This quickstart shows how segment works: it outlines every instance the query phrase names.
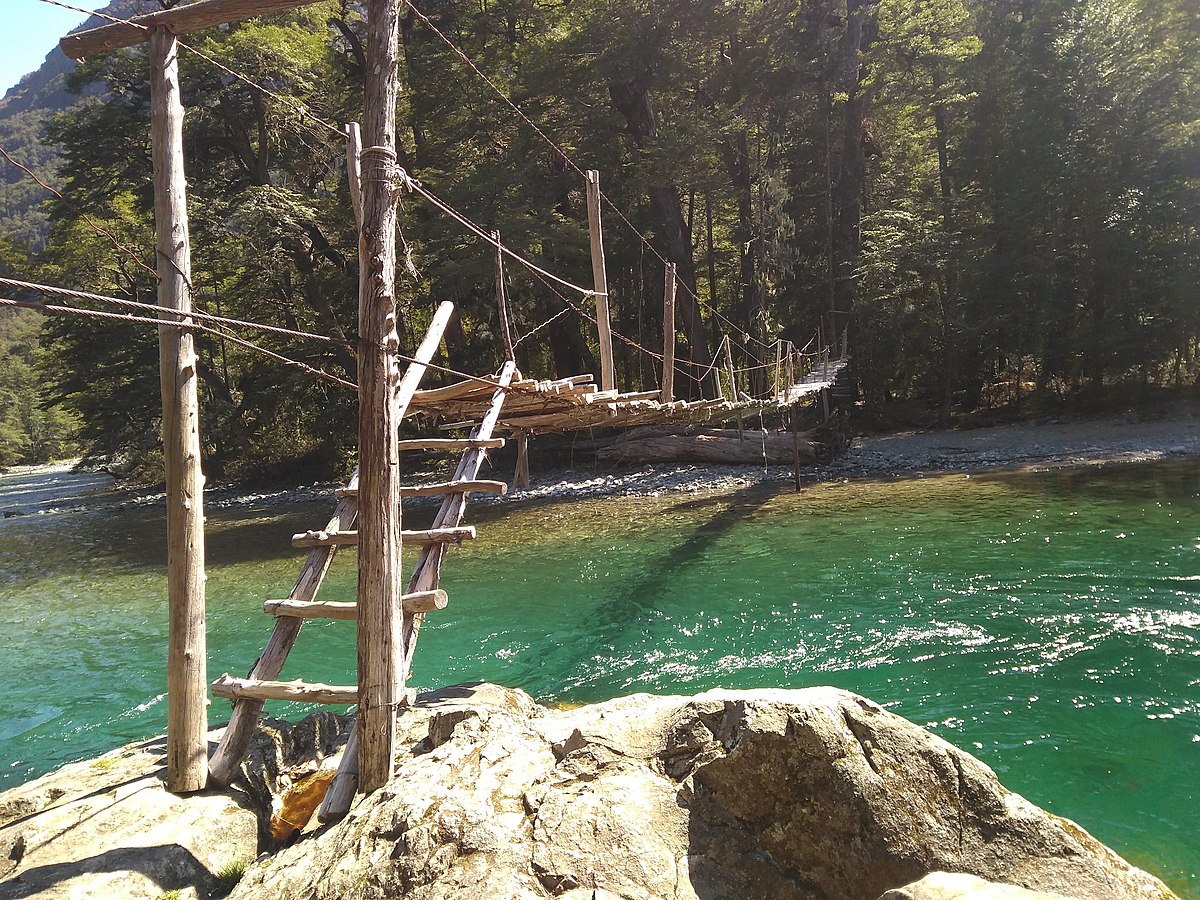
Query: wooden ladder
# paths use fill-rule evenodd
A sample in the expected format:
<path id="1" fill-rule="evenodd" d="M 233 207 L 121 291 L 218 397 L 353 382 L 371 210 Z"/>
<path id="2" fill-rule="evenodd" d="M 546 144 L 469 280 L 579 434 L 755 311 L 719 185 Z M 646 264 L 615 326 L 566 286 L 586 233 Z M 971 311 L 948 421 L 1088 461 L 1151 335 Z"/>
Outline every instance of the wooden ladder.
<path id="1" fill-rule="evenodd" d="M 275 625 L 268 642 L 245 679 L 224 674 L 211 685 L 212 694 L 234 702 L 232 717 L 210 761 L 210 781 L 228 785 L 245 755 L 266 700 L 277 699 L 333 704 L 356 704 L 358 686 L 334 686 L 300 681 L 282 682 L 277 679 L 306 619 L 321 618 L 355 621 L 357 614 L 356 603 L 319 601 L 317 595 L 339 546 L 356 545 L 355 521 L 358 508 L 358 471 L 338 493 L 333 514 L 322 530 L 293 535 L 293 546 L 310 550 L 294 586 L 287 599 L 265 601 L 264 612 L 275 617 Z M 492 436 L 516 367 L 510 362 L 501 370 L 492 399 L 486 413 L 468 438 L 400 441 L 400 450 L 461 451 L 460 463 L 452 480 L 401 489 L 402 496 L 444 496 L 441 506 L 430 529 L 402 532 L 403 545 L 421 547 L 407 593 L 402 596 L 404 672 L 409 672 L 421 621 L 426 613 L 447 607 L 447 594 L 438 587 L 441 563 L 448 544 L 475 538 L 475 528 L 461 526 L 469 492 L 505 493 L 506 483 L 477 479 L 487 449 L 503 446 L 504 440 Z M 438 310 L 428 332 L 396 391 L 401 419 L 453 313 L 453 305 L 445 302 Z M 337 786 L 347 810 L 357 785 L 355 730 L 343 756 L 342 765 L 327 798 L 327 806 Z"/>

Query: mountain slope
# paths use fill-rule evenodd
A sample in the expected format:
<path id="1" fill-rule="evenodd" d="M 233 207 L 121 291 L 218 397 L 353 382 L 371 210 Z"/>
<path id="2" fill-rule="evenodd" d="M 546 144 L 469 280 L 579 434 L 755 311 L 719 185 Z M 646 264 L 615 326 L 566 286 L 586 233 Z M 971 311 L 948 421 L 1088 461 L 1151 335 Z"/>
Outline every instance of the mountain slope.
<path id="1" fill-rule="evenodd" d="M 38 69 L 26 75 L 0 99 L 0 144 L 14 159 L 27 166 L 52 185 L 56 184 L 57 148 L 47 143 L 44 129 L 48 118 L 70 106 L 77 98 L 66 89 L 66 78 L 76 65 L 55 46 Z M 44 248 L 49 226 L 49 216 L 43 207 L 48 194 L 21 170 L 0 158 L 0 234 L 34 251 Z M 124 18 L 161 8 L 155 0 L 112 0 L 101 12 L 107 15 Z M 94 14 L 77 31 L 105 25 L 105 20 Z"/>

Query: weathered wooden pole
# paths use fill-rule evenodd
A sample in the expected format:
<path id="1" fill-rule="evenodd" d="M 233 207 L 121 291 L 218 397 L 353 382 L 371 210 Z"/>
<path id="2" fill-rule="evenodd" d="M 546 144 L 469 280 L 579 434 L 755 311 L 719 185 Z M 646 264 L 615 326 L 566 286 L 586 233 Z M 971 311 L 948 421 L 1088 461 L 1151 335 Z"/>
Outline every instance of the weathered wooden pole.
<path id="1" fill-rule="evenodd" d="M 519 431 L 517 435 L 517 453 L 513 483 L 514 489 L 528 488 L 530 483 L 528 459 L 528 445 L 529 437 L 527 431 Z"/>
<path id="2" fill-rule="evenodd" d="M 726 343 L 729 339 L 728 335 L 724 335 L 717 349 L 717 356 L 713 365 L 713 375 L 716 388 L 717 399 L 724 401 L 725 397 L 721 375 L 720 357 Z"/>
<path id="3" fill-rule="evenodd" d="M 168 656 L 167 787 L 176 793 L 202 790 L 208 781 L 206 643 L 203 495 L 204 480 L 200 464 L 197 361 L 192 333 L 180 328 L 160 327 L 160 377 L 163 408 L 162 425 L 166 486 L 168 553 Z M 152 152 L 159 306 L 185 315 L 160 314 L 161 319 L 190 322 L 186 315 L 191 312 L 190 258 L 183 143 L 183 114 L 178 74 L 178 46 L 176 37 L 164 27 L 155 28 L 150 38 Z"/>
<path id="4" fill-rule="evenodd" d="M 774 385 L 774 393 L 777 398 L 780 394 L 782 389 L 783 373 L 782 361 L 783 355 L 783 345 L 784 343 L 782 339 L 778 339 L 776 343 L 776 355 Z"/>
<path id="5" fill-rule="evenodd" d="M 499 323 L 507 360 L 515 362 L 515 352 L 508 315 L 503 259 L 503 251 L 501 247 L 501 236 L 499 231 L 493 231 L 492 236 L 496 244 L 495 253 L 495 276 Z"/>
<path id="6" fill-rule="evenodd" d="M 588 218 L 593 275 L 601 361 L 601 387 L 603 391 L 615 390 L 615 379 L 610 317 L 610 309 L 601 220 L 599 171 L 589 169 L 586 174 Z"/>
<path id="7" fill-rule="evenodd" d="M 359 244 L 360 266 L 358 377 L 359 384 L 358 609 L 357 645 L 359 713 L 357 719 L 361 791 L 368 793 L 389 783 L 393 773 L 395 744 L 395 711 L 403 692 L 402 593 L 399 443 L 399 419 L 395 391 L 398 382 L 395 280 L 397 208 L 395 128 L 399 15 L 397 0 L 367 0 L 367 75 L 365 88 L 361 185 L 362 221 Z"/>
<path id="8" fill-rule="evenodd" d="M 735 404 L 740 402 L 739 394 L 736 381 L 736 376 L 732 352 L 732 341 L 727 335 L 725 347 L 727 372 L 730 382 L 730 399 Z M 744 441 L 744 424 L 742 412 L 739 408 L 736 419 L 738 430 L 739 441 Z"/>
<path id="9" fill-rule="evenodd" d="M 675 317 L 676 263 L 666 263 L 665 272 L 663 330 L 663 370 L 661 392 L 661 403 L 671 403 L 674 399 L 673 389 L 674 379 L 675 347 L 676 334 Z"/>

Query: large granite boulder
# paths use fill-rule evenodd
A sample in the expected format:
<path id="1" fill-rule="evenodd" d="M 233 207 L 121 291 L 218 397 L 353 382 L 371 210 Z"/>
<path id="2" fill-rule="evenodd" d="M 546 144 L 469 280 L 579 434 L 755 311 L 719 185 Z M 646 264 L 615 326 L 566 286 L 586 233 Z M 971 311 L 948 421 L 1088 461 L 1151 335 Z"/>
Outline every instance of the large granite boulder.
<path id="1" fill-rule="evenodd" d="M 1172 897 L 1162 882 L 1128 864 L 1073 823 L 1043 811 L 1002 787 L 991 770 L 974 758 L 862 697 L 828 687 L 793 691 L 714 691 L 690 698 L 639 695 L 572 710 L 545 710 L 520 692 L 480 684 L 428 694 L 399 715 L 400 749 L 396 781 L 358 802 L 344 821 L 318 830 L 251 866 L 232 895 L 239 898 L 520 898 L 720 900 L 724 898 L 874 898 L 898 888 L 893 897 L 1018 897 L 1003 885 L 1089 900 Z M 910 884 L 938 871 L 967 873 L 1000 885 L 929 882 L 923 887 Z"/>

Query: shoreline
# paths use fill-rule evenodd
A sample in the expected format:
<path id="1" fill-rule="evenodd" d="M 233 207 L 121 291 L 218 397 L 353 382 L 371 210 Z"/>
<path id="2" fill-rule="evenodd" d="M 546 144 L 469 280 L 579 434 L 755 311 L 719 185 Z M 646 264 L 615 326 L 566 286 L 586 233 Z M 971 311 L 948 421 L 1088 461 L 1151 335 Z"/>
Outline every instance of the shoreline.
<path id="1" fill-rule="evenodd" d="M 1055 420 L 992 426 L 966 430 L 927 430 L 855 438 L 848 452 L 829 465 L 801 467 L 802 484 L 917 478 L 941 475 L 1009 471 L 1043 471 L 1200 457 L 1200 417 L 1176 416 L 1140 422 L 1124 416 L 1069 422 Z M 795 477 L 791 466 L 750 466 L 662 462 L 631 468 L 554 468 L 538 471 L 535 443 L 532 451 L 532 486 L 500 496 L 475 495 L 473 504 L 519 503 L 523 505 L 564 502 L 579 499 L 656 497 L 665 494 L 717 493 L 758 485 L 790 484 Z M 72 461 L 13 468 L 2 477 L 5 481 L 71 473 L 84 482 L 61 497 L 33 495 L 31 504 L 0 488 L 0 514 L 9 517 L 112 508 L 132 508 L 162 504 L 164 495 L 158 488 L 123 488 L 96 472 L 72 473 Z M 336 483 L 320 483 L 265 490 L 220 485 L 206 489 L 206 507 L 218 510 L 331 500 Z M 418 507 L 437 505 L 438 498 L 415 498 L 406 502 Z M 506 471 L 484 469 L 488 477 L 510 480 Z M 753 441 L 757 432 L 747 430 L 746 441 Z"/>
<path id="2" fill-rule="evenodd" d="M 829 465 L 800 467 L 802 485 L 1008 471 L 1038 471 L 1151 462 L 1200 456 L 1200 418 L 1174 417 L 1147 422 L 1131 422 L 1118 417 L 1077 422 L 1035 422 L 961 430 L 918 431 L 855 438 L 848 453 Z M 532 487 L 509 493 L 505 498 L 480 498 L 472 502 L 533 504 L 606 497 L 652 497 L 670 493 L 720 492 L 755 485 L 792 484 L 795 475 L 791 466 L 759 466 L 655 463 L 634 470 L 592 471 L 553 469 L 538 474 L 535 455 Z M 753 441 L 755 433 L 747 430 L 746 440 Z"/>

